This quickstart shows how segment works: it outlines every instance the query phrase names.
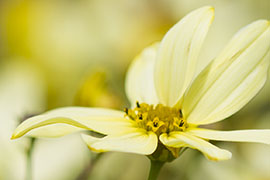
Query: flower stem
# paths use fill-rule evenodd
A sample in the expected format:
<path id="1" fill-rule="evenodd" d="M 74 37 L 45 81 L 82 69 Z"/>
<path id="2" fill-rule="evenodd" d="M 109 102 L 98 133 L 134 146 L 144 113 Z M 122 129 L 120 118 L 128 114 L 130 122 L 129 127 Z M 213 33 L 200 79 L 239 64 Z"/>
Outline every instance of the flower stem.
<path id="1" fill-rule="evenodd" d="M 27 158 L 26 173 L 26 180 L 31 180 L 32 178 L 32 156 L 35 143 L 35 138 L 30 138 L 30 144 L 28 149 L 26 153 Z"/>
<path id="2" fill-rule="evenodd" d="M 91 173 L 94 166 L 99 160 L 103 154 L 104 153 L 98 153 L 100 154 L 96 154 L 95 156 L 92 154 L 93 157 L 91 159 L 89 163 L 83 170 L 76 179 L 76 180 L 80 180 L 91 179 Z"/>
<path id="3" fill-rule="evenodd" d="M 165 163 L 165 162 L 160 161 L 150 160 L 151 162 L 151 166 L 148 178 L 148 180 L 156 180 L 158 176 L 161 169 Z"/>

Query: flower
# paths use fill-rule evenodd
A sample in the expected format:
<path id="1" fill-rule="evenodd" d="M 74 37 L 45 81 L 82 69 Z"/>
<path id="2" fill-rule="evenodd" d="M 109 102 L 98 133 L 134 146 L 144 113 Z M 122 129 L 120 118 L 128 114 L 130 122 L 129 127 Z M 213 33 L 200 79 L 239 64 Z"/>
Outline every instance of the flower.
<path id="1" fill-rule="evenodd" d="M 168 31 L 162 41 L 147 48 L 133 62 L 127 74 L 126 83 L 126 91 L 132 107 L 122 111 L 99 108 L 66 107 L 53 110 L 41 115 L 30 118 L 21 124 L 14 132 L 12 139 L 18 138 L 26 134 L 37 137 L 56 137 L 79 131 L 84 129 L 94 131 L 106 135 L 101 138 L 83 134 L 82 137 L 90 149 L 97 152 L 114 151 L 127 152 L 148 155 L 155 160 L 168 161 L 172 158 L 176 158 L 183 147 L 187 147 L 199 150 L 210 160 L 225 160 L 231 158 L 231 153 L 210 143 L 209 140 L 245 142 L 253 142 L 270 144 L 270 130 L 247 130 L 225 131 L 202 129 L 198 126 L 217 122 L 229 117 L 240 109 L 254 97 L 266 82 L 270 53 L 270 23 L 266 20 L 257 20 L 239 31 L 232 39 L 225 48 L 200 74 L 196 75 L 199 53 L 214 16 L 214 8 L 206 6 L 196 10 L 186 16 Z"/>

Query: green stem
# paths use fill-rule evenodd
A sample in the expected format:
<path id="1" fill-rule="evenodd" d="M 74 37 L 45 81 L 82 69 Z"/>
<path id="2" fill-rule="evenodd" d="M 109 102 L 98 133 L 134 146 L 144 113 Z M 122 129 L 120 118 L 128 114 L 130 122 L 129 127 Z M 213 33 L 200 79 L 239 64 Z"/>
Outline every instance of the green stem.
<path id="1" fill-rule="evenodd" d="M 76 179 L 76 180 L 80 180 L 91 179 L 91 173 L 94 166 L 99 160 L 103 154 L 104 153 L 98 153 L 100 154 L 96 154 L 94 157 L 92 153 L 92 157 L 93 156 L 90 161 L 89 163 L 79 175 Z"/>
<path id="2" fill-rule="evenodd" d="M 156 180 L 158 176 L 161 169 L 165 163 L 165 162 L 150 160 L 151 162 L 151 166 L 148 178 L 148 180 Z"/>
<path id="3" fill-rule="evenodd" d="M 32 156 L 35 143 L 35 138 L 30 138 L 30 144 L 28 149 L 26 153 L 27 158 L 26 173 L 26 180 L 31 180 L 32 178 Z"/>

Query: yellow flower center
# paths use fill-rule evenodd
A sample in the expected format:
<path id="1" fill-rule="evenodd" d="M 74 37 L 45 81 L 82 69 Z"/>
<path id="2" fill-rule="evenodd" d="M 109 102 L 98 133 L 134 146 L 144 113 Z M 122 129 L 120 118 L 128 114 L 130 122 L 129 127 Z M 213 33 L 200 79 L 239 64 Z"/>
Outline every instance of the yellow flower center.
<path id="1" fill-rule="evenodd" d="M 188 126 L 185 119 L 183 119 L 183 117 L 181 109 L 179 109 L 172 107 L 168 107 L 161 104 L 156 105 L 156 106 L 143 103 L 139 104 L 137 101 L 135 109 L 129 109 L 125 108 L 126 116 L 127 116 L 132 120 L 133 120 L 137 123 L 138 127 L 146 129 L 148 131 L 152 131 L 159 135 L 162 133 L 168 133 L 174 131 L 184 131 L 187 127 Z"/>

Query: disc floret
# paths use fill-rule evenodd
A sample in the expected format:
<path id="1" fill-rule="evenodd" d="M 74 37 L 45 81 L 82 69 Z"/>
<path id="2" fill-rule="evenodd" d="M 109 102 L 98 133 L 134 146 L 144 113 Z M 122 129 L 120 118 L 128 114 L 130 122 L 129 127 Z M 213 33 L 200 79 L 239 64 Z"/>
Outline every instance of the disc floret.
<path id="1" fill-rule="evenodd" d="M 143 103 L 136 102 L 136 107 L 132 109 L 129 109 L 125 108 L 126 116 L 137 123 L 138 127 L 146 129 L 148 131 L 152 131 L 159 135 L 163 133 L 168 133 L 174 131 L 185 131 L 188 125 L 187 125 L 186 121 L 183 117 L 181 109 L 176 108 L 172 107 L 168 107 L 161 104 L 157 104 L 156 106 Z"/>

